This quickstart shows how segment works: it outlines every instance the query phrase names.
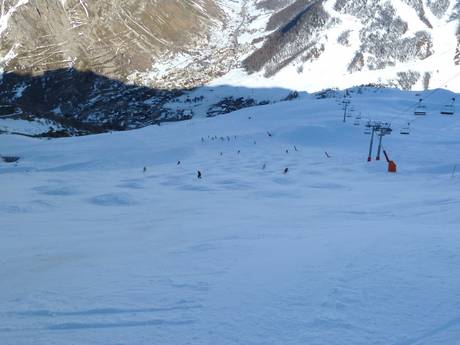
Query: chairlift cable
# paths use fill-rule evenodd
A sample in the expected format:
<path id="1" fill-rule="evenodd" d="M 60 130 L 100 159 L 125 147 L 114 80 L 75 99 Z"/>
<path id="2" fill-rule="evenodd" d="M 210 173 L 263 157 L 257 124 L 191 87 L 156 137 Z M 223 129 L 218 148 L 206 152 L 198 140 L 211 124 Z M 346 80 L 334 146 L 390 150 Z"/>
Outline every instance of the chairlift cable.
<path id="1" fill-rule="evenodd" d="M 429 98 L 433 96 L 433 95 L 441 90 L 442 86 L 446 85 L 453 80 L 459 77 L 460 75 L 460 70 L 459 72 L 449 79 L 441 84 L 441 86 L 432 90 L 422 97 L 420 98 L 424 101 Z M 395 114 L 398 115 L 403 115 L 410 111 L 414 106 L 412 105 L 410 106 L 405 108 L 401 111 Z M 420 118 L 421 117 L 416 117 L 416 118 L 409 121 L 408 124 L 411 124 Z M 423 95 L 423 92 L 420 94 Z"/>

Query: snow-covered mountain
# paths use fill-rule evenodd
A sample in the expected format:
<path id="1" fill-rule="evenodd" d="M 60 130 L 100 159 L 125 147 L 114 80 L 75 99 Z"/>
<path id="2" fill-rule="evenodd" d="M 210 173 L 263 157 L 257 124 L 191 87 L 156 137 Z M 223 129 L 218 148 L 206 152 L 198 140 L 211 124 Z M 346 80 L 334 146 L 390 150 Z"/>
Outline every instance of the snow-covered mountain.
<path id="1" fill-rule="evenodd" d="M 294 84 L 298 89 L 314 91 L 327 87 L 346 87 L 370 82 L 394 85 L 405 89 L 439 87 L 443 83 L 453 87 L 459 83 L 449 83 L 447 79 L 459 64 L 459 47 L 460 37 L 459 20 L 460 2 L 447 0 L 365 0 L 357 1 L 335 0 L 287 0 L 283 1 L 257 0 L 181 0 L 148 2 L 136 0 L 102 2 L 42 0 L 8 0 L 2 2 L 0 32 L 0 69 L 25 73 L 38 73 L 52 69 L 71 67 L 81 70 L 88 70 L 112 78 L 163 88 L 179 88 L 202 85 L 240 66 L 249 74 L 253 73 L 273 79 L 277 83 Z"/>
<path id="2" fill-rule="evenodd" d="M 0 5 L 0 70 L 5 72 L 0 78 L 0 115 L 37 117 L 56 122 L 54 127 L 72 127 L 71 133 L 82 133 L 139 127 L 163 121 L 218 114 L 219 105 L 233 103 L 231 109 L 284 99 L 291 90 L 317 91 L 328 88 L 347 88 L 355 85 L 376 84 L 406 89 L 431 89 L 440 87 L 459 91 L 460 51 L 460 2 L 445 0 L 366 0 L 356 1 L 334 0 L 311 1 L 303 0 L 188 0 L 157 1 L 125 0 L 104 2 L 41 0 L 5 0 Z M 285 88 L 272 99 L 258 99 L 258 90 L 269 87 Z M 214 86 L 237 85 L 238 89 L 227 88 L 220 98 L 215 98 Z M 201 91 L 189 93 L 190 88 L 205 86 Z M 242 95 L 241 87 L 248 89 Z"/>
<path id="3" fill-rule="evenodd" d="M 5 345 L 159 344 L 280 345 L 458 344 L 460 329 L 459 311 L 460 295 L 460 205 L 459 116 L 440 116 L 439 111 L 445 102 L 456 95 L 442 90 L 425 99 L 428 114 L 417 118 L 404 112 L 419 97 L 414 93 L 384 89 L 361 88 L 350 91 L 350 104 L 364 113 L 358 127 L 354 120 L 342 123 L 342 91 L 322 99 L 303 94 L 295 101 L 240 110 L 227 117 L 196 119 L 130 131 L 42 141 L 14 135 L 0 135 L 0 155 L 21 157 L 17 163 L 0 163 L 0 344 Z M 376 120 L 392 122 L 395 131 L 383 141 L 385 149 L 398 166 L 398 174 L 388 174 L 386 160 L 366 162 L 370 136 L 363 135 L 367 112 Z M 399 135 L 399 128 L 411 121 L 411 135 Z"/>
<path id="4" fill-rule="evenodd" d="M 173 57 L 178 60 L 183 56 L 199 60 L 205 60 L 208 65 L 219 50 L 223 54 L 233 46 L 232 36 L 237 30 L 233 25 L 227 12 L 240 10 L 238 2 L 215 0 L 179 0 L 157 1 L 127 0 L 95 1 L 71 0 L 6 0 L 1 3 L 0 46 L 0 68 L 6 71 L 38 74 L 45 71 L 70 67 L 83 71 L 90 71 L 111 78 L 124 81 L 138 79 L 137 74 L 151 71 L 158 61 L 169 60 Z M 184 87 L 194 84 L 190 81 L 173 87 Z M 214 65 L 224 65 L 223 61 L 216 61 Z"/>
<path id="5" fill-rule="evenodd" d="M 452 76 L 459 72 L 459 2 L 450 1 L 394 0 L 381 1 L 377 0 L 357 1 L 334 0 L 322 1 L 306 1 L 298 0 L 270 17 L 266 26 L 267 30 L 275 30 L 266 36 L 258 49 L 243 61 L 243 65 L 249 73 L 257 72 L 261 76 L 271 78 L 276 84 L 293 85 L 299 89 L 316 90 L 328 87 L 346 87 L 359 84 L 376 83 L 394 86 L 405 89 L 424 89 L 442 87 L 458 89 L 458 80 L 452 80 Z"/>

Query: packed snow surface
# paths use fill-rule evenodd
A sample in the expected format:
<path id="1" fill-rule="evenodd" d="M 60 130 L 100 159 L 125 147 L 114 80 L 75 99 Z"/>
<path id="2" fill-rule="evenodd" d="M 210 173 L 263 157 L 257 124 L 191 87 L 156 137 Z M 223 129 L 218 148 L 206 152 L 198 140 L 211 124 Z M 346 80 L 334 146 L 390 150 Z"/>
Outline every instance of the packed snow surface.
<path id="1" fill-rule="evenodd" d="M 31 121 L 10 118 L 8 117 L 0 117 L 0 133 L 5 132 L 28 135 L 34 135 L 43 133 L 47 132 L 51 129 L 62 129 L 51 121 L 39 119 Z"/>
<path id="2" fill-rule="evenodd" d="M 0 201 L 0 345 L 97 344 L 312 344 L 458 344 L 460 333 L 460 138 L 460 115 L 442 117 L 438 111 L 453 95 L 441 89 L 426 99 L 428 115 L 415 118 L 412 109 L 419 96 L 394 90 L 365 89 L 362 94 L 352 93 L 351 103 L 363 115 L 358 127 L 353 117 L 342 123 L 341 93 L 337 98 L 318 99 L 305 93 L 295 101 L 242 110 L 226 116 L 156 126 L 129 132 L 53 140 L 39 140 L 13 135 L 0 135 L 0 154 L 21 156 L 17 164 L 0 163 L 1 196 Z M 394 133 L 384 138 L 384 147 L 398 166 L 398 174 L 388 174 L 386 162 L 366 162 L 370 137 L 363 134 L 366 118 L 393 122 Z M 412 134 L 403 136 L 398 131 L 410 121 Z M 203 179 L 196 179 L 197 170 L 201 170 Z"/>

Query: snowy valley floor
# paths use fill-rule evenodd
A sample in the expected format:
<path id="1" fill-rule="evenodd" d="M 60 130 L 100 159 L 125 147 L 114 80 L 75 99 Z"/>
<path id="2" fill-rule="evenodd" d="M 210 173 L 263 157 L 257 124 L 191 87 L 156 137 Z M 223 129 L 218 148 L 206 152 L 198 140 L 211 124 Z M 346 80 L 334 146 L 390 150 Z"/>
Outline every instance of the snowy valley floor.
<path id="1" fill-rule="evenodd" d="M 414 94 L 390 90 L 367 90 L 361 95 L 353 95 L 352 103 L 364 113 L 360 127 L 341 123 L 342 110 L 335 99 L 317 100 L 307 95 L 295 101 L 243 110 L 226 116 L 151 127 L 135 131 L 46 141 L 0 134 L 0 153 L 22 156 L 17 166 L 0 163 L 0 345 L 125 344 L 195 344 L 199 345 L 332 344 L 459 344 L 460 328 L 460 116 L 442 117 L 438 109 L 449 96 L 445 91 L 431 98 L 428 115 L 413 122 L 411 136 L 401 136 L 398 129 L 412 119 L 410 107 L 416 100 Z M 387 174 L 385 161 L 366 163 L 369 136 L 363 134 L 365 115 L 392 122 L 396 131 L 383 142 L 400 169 L 397 174 Z M 203 174 L 203 180 L 195 178 L 198 168 Z M 458 163 L 458 175 L 451 174 Z"/>

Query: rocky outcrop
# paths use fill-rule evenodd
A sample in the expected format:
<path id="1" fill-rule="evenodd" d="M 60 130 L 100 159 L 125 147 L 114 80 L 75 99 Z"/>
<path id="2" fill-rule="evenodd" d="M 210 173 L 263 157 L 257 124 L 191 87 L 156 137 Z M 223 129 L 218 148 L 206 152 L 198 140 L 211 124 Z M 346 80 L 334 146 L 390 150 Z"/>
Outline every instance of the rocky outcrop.
<path id="1" fill-rule="evenodd" d="M 312 1 L 299 0 L 281 12 L 284 15 L 277 17 L 275 22 L 269 22 L 269 25 L 280 26 L 280 28 L 269 36 L 262 47 L 256 51 L 242 63 L 248 72 L 256 72 L 264 69 L 266 78 L 272 76 L 295 59 L 303 56 L 305 61 L 316 58 L 321 54 L 323 47 L 317 42 L 323 28 L 324 29 L 329 19 L 329 15 L 323 8 L 321 1 Z M 299 12 L 291 10 L 294 9 L 301 9 Z"/>
<path id="2" fill-rule="evenodd" d="M 276 30 L 265 37 L 264 44 L 244 61 L 243 65 L 249 73 L 261 72 L 268 77 L 272 76 L 288 65 L 295 66 L 299 74 L 305 70 L 304 65 L 315 61 L 328 49 L 335 49 L 334 44 L 354 49 L 353 57 L 346 63 L 348 73 L 382 70 L 410 62 L 425 60 L 435 54 L 432 32 L 437 28 L 433 28 L 433 17 L 447 21 L 460 20 L 460 3 L 452 8 L 450 0 L 405 0 L 399 1 L 359 0 L 355 1 L 341 0 L 297 0 L 275 12 L 268 21 L 267 30 Z M 343 31 L 331 42 L 330 32 L 338 27 L 344 27 Z M 414 15 L 407 15 L 408 7 L 419 18 L 414 24 Z M 455 59 L 460 64 L 460 40 Z M 355 20 L 352 28 L 343 24 L 344 20 L 350 24 L 350 17 Z M 410 82 L 403 82 L 405 88 L 413 79 L 409 78 Z M 393 75 L 399 79 L 408 79 Z M 414 32 L 414 27 L 420 28 Z M 421 74 L 428 72 L 420 70 Z M 359 40 L 359 46 L 355 45 Z M 452 12 L 448 13 L 449 8 Z"/>
<path id="3" fill-rule="evenodd" d="M 12 56 L 2 68 L 10 72 L 39 74 L 45 71 L 69 67 L 84 71 L 91 71 L 112 78 L 124 80 L 134 71 L 146 71 L 151 69 L 156 59 L 167 51 L 179 54 L 206 44 L 211 31 L 223 20 L 223 13 L 214 0 L 179 0 L 157 1 L 131 0 L 94 1 L 72 0 L 36 0 L 29 2 L 22 0 L 7 0 L 2 10 L 4 14 L 16 6 L 14 13 L 8 19 L 7 27 L 1 34 L 0 56 L 6 56 L 10 51 Z"/>

